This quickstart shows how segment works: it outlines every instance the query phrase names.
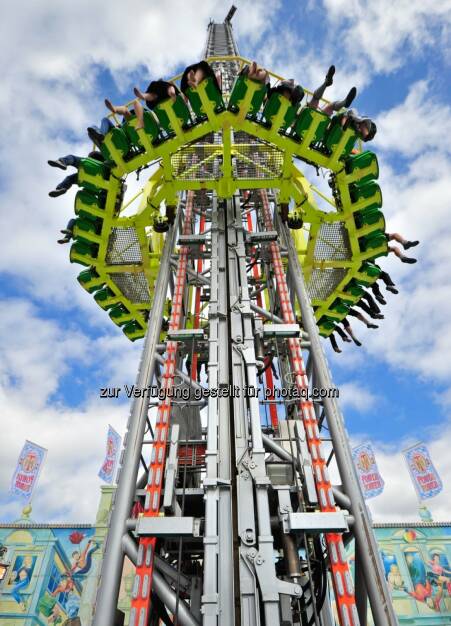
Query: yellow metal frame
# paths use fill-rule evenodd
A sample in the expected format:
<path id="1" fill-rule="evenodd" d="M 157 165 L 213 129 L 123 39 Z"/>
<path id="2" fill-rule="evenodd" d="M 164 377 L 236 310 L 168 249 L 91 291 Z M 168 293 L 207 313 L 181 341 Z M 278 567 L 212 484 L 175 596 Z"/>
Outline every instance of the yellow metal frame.
<path id="1" fill-rule="evenodd" d="M 129 125 L 135 128 L 143 151 L 127 161 L 115 146 L 111 136 L 107 135 L 104 142 L 115 163 L 109 181 L 82 174 L 79 183 L 89 182 L 107 190 L 107 199 L 104 211 L 92 210 L 93 215 L 104 218 L 100 236 L 75 229 L 74 234 L 100 245 L 96 259 L 72 252 L 71 260 L 94 266 L 100 277 L 96 282 L 107 285 L 114 294 L 113 300 L 124 305 L 130 312 L 130 319 L 137 321 L 142 329 L 132 339 L 143 335 L 146 327 L 145 312 L 151 308 L 151 303 L 132 303 L 111 280 L 110 274 L 119 272 L 144 273 L 151 295 L 155 284 L 164 237 L 149 228 L 160 214 L 160 208 L 163 204 L 175 206 L 180 191 L 204 189 L 214 190 L 220 197 L 230 197 L 239 189 L 274 188 L 282 202 L 292 202 L 301 216 L 307 236 L 298 231 L 292 231 L 297 252 L 308 283 L 314 269 L 345 268 L 347 272 L 344 278 L 326 300 L 313 300 L 317 320 L 326 314 L 338 319 L 337 314 L 329 309 L 337 297 L 344 296 L 348 302 L 353 298 L 342 292 L 352 278 L 358 279 L 362 262 L 387 253 L 387 246 L 361 253 L 358 238 L 385 227 L 383 222 L 357 230 L 354 218 L 354 213 L 371 204 L 372 198 L 353 203 L 349 193 L 349 185 L 365 175 L 365 170 L 349 175 L 345 174 L 342 158 L 344 148 L 353 134 L 352 129 L 346 129 L 339 142 L 329 155 L 319 151 L 312 143 L 320 118 L 314 119 L 300 142 L 279 130 L 287 108 L 281 106 L 270 128 L 245 116 L 258 85 L 248 79 L 248 88 L 237 115 L 227 109 L 217 113 L 206 92 L 205 81 L 196 88 L 207 118 L 185 130 L 174 112 L 170 98 L 159 105 L 168 116 L 174 133 L 162 143 L 154 145 L 151 138 L 143 129 L 136 130 L 136 119 L 130 120 Z M 342 222 L 349 236 L 351 259 L 344 261 L 317 261 L 313 255 L 322 223 Z M 140 265 L 111 265 L 106 262 L 106 255 L 112 228 L 135 228 L 143 261 Z M 338 210 L 334 202 L 309 183 L 306 177 L 293 163 L 294 156 L 314 166 L 326 169 L 335 176 L 336 185 L 341 197 L 341 205 Z M 120 178 L 158 160 L 160 165 L 150 177 L 141 191 L 117 212 L 115 205 L 120 186 Z M 281 165 L 276 175 L 266 166 L 255 162 L 243 152 L 247 144 L 231 142 L 232 130 L 242 131 L 259 140 L 259 144 L 252 144 L 253 151 L 272 151 L 275 160 L 280 159 Z M 204 144 L 205 158 L 183 172 L 183 176 L 174 174 L 174 164 L 198 148 L 203 137 L 210 133 L 222 131 L 222 144 Z M 247 161 L 266 177 L 235 178 L 232 169 L 232 155 Z M 217 156 L 221 156 L 223 170 L 218 178 L 200 177 L 201 168 Z M 207 61 L 236 61 L 241 65 L 250 62 L 241 56 L 211 57 Z M 123 211 L 141 195 L 137 212 L 130 216 L 122 216 Z M 315 198 L 315 193 L 332 205 L 332 210 L 327 212 L 320 209 Z M 196 179 L 186 179 L 198 169 Z M 270 71 L 271 76 L 277 80 L 284 79 Z"/>

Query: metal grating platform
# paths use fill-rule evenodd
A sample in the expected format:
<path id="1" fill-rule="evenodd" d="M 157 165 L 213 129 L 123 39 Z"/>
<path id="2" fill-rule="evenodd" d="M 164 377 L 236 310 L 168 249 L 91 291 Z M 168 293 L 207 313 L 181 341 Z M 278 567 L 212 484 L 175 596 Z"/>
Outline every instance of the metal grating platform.
<path id="1" fill-rule="evenodd" d="M 112 228 L 105 260 L 108 265 L 117 265 L 142 264 L 142 257 L 139 242 L 135 228 Z"/>
<path id="2" fill-rule="evenodd" d="M 211 180 L 219 178 L 220 157 L 216 148 L 210 144 L 205 145 L 195 144 L 195 145 L 184 148 L 176 152 L 171 158 L 171 164 L 174 176 L 179 180 Z"/>
<path id="3" fill-rule="evenodd" d="M 143 271 L 136 274 L 132 273 L 124 272 L 122 273 L 114 273 L 110 274 L 110 278 L 126 297 L 133 303 L 149 303 L 151 302 L 147 279 Z"/>
<path id="4" fill-rule="evenodd" d="M 234 146 L 234 170 L 235 176 L 239 179 L 268 179 L 277 178 L 282 175 L 283 157 L 283 153 L 279 150 L 273 147 L 263 143 L 241 143 Z"/>
<path id="5" fill-rule="evenodd" d="M 318 269 L 314 269 L 307 287 L 309 295 L 312 300 L 326 300 L 344 278 L 347 272 L 346 268 L 334 268 L 330 269 L 326 269 L 322 270 Z"/>
<path id="6" fill-rule="evenodd" d="M 314 253 L 314 257 L 315 261 L 332 260 L 350 260 L 352 256 L 350 246 L 348 233 L 342 221 L 330 224 L 322 224 L 317 236 Z"/>

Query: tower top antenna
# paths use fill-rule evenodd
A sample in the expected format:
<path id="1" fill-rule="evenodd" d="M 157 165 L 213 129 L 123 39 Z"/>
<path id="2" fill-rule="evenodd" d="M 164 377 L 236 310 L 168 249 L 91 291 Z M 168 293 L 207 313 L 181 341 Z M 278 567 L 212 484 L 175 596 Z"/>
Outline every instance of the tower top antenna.
<path id="1" fill-rule="evenodd" d="M 237 9 L 238 8 L 234 5 L 232 5 L 224 21 L 226 24 L 226 22 L 230 22 Z"/>

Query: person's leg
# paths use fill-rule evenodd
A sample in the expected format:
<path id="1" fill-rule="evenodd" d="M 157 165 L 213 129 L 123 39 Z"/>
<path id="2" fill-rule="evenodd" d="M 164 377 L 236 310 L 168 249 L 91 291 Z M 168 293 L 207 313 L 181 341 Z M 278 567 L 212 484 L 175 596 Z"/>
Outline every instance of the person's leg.
<path id="1" fill-rule="evenodd" d="M 360 341 L 354 336 L 351 326 L 346 318 L 341 322 L 345 328 L 346 332 L 348 333 L 352 340 L 355 344 L 356 345 L 360 347 L 362 345 Z"/>
<path id="2" fill-rule="evenodd" d="M 395 241 L 399 243 L 403 246 L 404 249 L 409 249 L 409 248 L 417 246 L 420 242 L 417 240 L 413 241 L 407 240 L 404 238 L 398 233 L 386 233 L 386 235 L 389 241 Z"/>
<path id="3" fill-rule="evenodd" d="M 385 305 L 386 305 L 386 301 L 383 296 L 377 283 L 378 282 L 374 282 L 370 287 L 376 299 L 380 304 Z"/>
<path id="4" fill-rule="evenodd" d="M 59 168 L 63 170 L 67 170 L 67 166 L 73 166 L 78 168 L 80 163 L 81 158 L 71 154 L 59 158 L 55 160 L 48 160 L 48 163 L 50 166 Z"/>
<path id="5" fill-rule="evenodd" d="M 412 258 L 404 256 L 400 249 L 398 247 L 389 245 L 388 247 L 388 251 L 389 253 L 393 253 L 404 263 L 413 264 L 417 262 L 417 259 Z"/>
<path id="6" fill-rule="evenodd" d="M 382 270 L 379 276 L 379 278 L 383 281 L 387 288 L 388 287 L 395 287 L 395 284 L 388 273 Z"/>
<path id="7" fill-rule="evenodd" d="M 114 124 L 110 118 L 106 117 L 105 117 L 101 119 L 100 132 L 102 135 L 106 135 L 113 127 L 114 129 Z"/>
<path id="8" fill-rule="evenodd" d="M 104 102 L 106 107 L 114 114 L 120 115 L 124 117 L 126 120 L 130 119 L 131 115 L 132 115 L 130 111 L 127 106 L 123 105 L 113 105 L 109 99 L 105 99 Z"/>
<path id="9" fill-rule="evenodd" d="M 357 92 L 356 88 L 352 87 L 345 98 L 342 100 L 335 101 L 327 105 L 323 108 L 323 112 L 330 116 L 334 112 L 338 111 L 343 108 L 348 108 L 351 104 L 356 96 Z"/>
<path id="10" fill-rule="evenodd" d="M 143 129 L 144 127 L 144 110 L 142 105 L 140 101 L 136 100 L 134 103 L 134 109 L 137 121 L 136 128 L 136 130 Z"/>
<path id="11" fill-rule="evenodd" d="M 55 190 L 50 191 L 49 194 L 50 197 L 57 197 L 67 192 L 73 184 L 77 184 L 78 178 L 78 174 L 76 173 L 66 177 L 63 181 L 56 186 Z"/>
<path id="12" fill-rule="evenodd" d="M 337 325 L 334 329 L 334 331 L 336 331 L 345 343 L 346 342 L 350 342 L 351 340 L 347 337 L 346 333 L 342 330 L 340 326 Z"/>
<path id="13" fill-rule="evenodd" d="M 312 97 L 308 104 L 309 108 L 318 109 L 321 98 L 322 98 L 327 87 L 333 84 L 333 78 L 335 71 L 335 66 L 331 65 L 329 68 L 324 81 L 313 93 Z"/>
<path id="14" fill-rule="evenodd" d="M 334 351 L 337 353 L 341 353 L 342 351 L 338 346 L 337 342 L 334 335 L 333 336 L 333 332 L 329 337 L 330 342 Z"/>
<path id="15" fill-rule="evenodd" d="M 373 298 L 370 293 L 365 291 L 362 297 L 363 298 L 367 301 L 371 309 L 376 313 L 381 313 L 380 309 Z"/>
<path id="16" fill-rule="evenodd" d="M 379 327 L 377 325 L 372 323 L 359 312 L 354 309 L 351 308 L 348 313 L 348 315 L 355 317 L 358 319 L 367 326 L 367 328 L 375 329 Z"/>
<path id="17" fill-rule="evenodd" d="M 379 314 L 374 313 L 372 310 L 364 301 L 361 300 L 353 306 L 358 307 L 360 308 L 372 318 L 375 319 L 383 319 L 384 317 L 383 315 L 379 313 Z"/>

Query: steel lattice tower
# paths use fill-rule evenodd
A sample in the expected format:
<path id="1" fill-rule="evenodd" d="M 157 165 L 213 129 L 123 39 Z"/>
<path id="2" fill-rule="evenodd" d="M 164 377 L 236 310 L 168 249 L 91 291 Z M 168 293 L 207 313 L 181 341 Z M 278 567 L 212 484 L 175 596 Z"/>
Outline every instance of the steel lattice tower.
<path id="1" fill-rule="evenodd" d="M 342 415 L 334 396 L 313 402 L 303 394 L 307 389 L 334 389 L 318 332 L 295 243 L 278 210 L 285 198 L 267 186 L 229 192 L 226 186 L 218 192 L 179 176 L 177 217 L 166 233 L 136 385 L 140 390 L 157 383 L 167 396 L 157 403 L 145 396 L 134 399 L 128 423 L 106 544 L 93 622 L 94 626 L 114 625 L 124 554 L 136 565 L 129 626 L 165 623 L 213 626 L 334 625 L 332 596 L 341 626 L 365 625 L 368 598 L 375 626 L 395 626 L 396 622 L 369 517 L 355 472 Z M 220 170 L 226 180 L 261 164 L 266 144 L 244 132 L 228 126 L 190 145 L 186 154 L 177 153 L 172 160 L 175 181 L 182 162 L 193 167 L 218 145 L 229 158 L 205 158 L 205 178 Z M 223 92 L 230 92 L 240 66 L 231 24 L 232 10 L 223 23 L 210 23 L 204 55 L 221 74 Z M 354 581 L 348 566 L 344 544 L 354 537 L 356 552 Z M 276 389 L 298 390 L 299 401 L 276 401 Z M 341 484 L 332 486 L 327 467 L 333 455 L 338 468 Z M 172 294 L 168 331 L 162 330 L 167 294 Z M 325 433 L 333 449 L 326 462 L 322 442 Z M 245 159 L 232 156 L 230 146 L 240 143 Z M 263 398 L 243 391 L 260 388 L 268 391 Z M 208 379 L 199 381 L 200 366 L 208 367 Z M 157 412 L 153 428 L 148 414 L 152 408 Z M 132 518 L 132 507 L 138 503 L 140 514 Z M 219 392 L 202 395 L 202 389 Z"/>

